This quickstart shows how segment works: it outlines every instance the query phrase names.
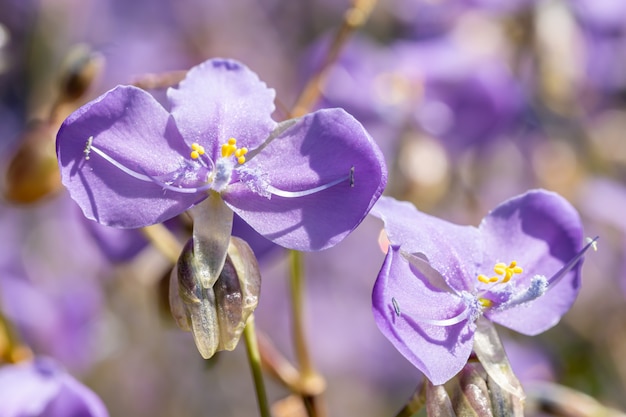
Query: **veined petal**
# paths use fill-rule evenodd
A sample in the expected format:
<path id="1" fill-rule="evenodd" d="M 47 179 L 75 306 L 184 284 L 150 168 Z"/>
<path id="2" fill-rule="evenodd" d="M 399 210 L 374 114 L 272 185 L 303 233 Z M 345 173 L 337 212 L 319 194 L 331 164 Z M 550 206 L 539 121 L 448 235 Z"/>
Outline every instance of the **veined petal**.
<path id="1" fill-rule="evenodd" d="M 519 292 L 525 291 L 531 283 L 531 279 L 536 275 L 544 276 L 548 279 L 576 256 L 583 246 L 583 236 L 582 225 L 579 215 L 567 200 L 555 193 L 542 190 L 533 190 L 503 203 L 486 216 L 479 227 L 485 243 L 485 271 L 493 267 L 494 263 L 516 261 L 523 269 L 523 273 L 513 277 L 509 283 Z M 540 297 L 525 304 L 505 309 L 489 309 L 484 314 L 495 322 L 524 334 L 533 335 L 540 333 L 557 324 L 563 314 L 570 308 L 576 297 L 580 288 L 580 271 L 582 263 L 579 263 L 557 283 L 549 286 L 546 293 Z"/>
<path id="2" fill-rule="evenodd" d="M 219 155 L 221 145 L 231 137 L 236 139 L 239 147 L 255 148 L 264 141 L 276 124 L 270 117 L 274 110 L 275 91 L 259 80 L 258 76 L 242 64 L 234 60 L 212 59 L 192 68 L 177 88 L 170 88 L 167 93 L 171 106 L 171 112 L 184 138 L 189 144 L 196 142 L 204 146 L 212 159 Z"/>
<path id="3" fill-rule="evenodd" d="M 326 109 L 304 116 L 268 143 L 263 145 L 261 151 L 243 165 L 242 169 L 259 177 L 263 185 L 249 186 L 244 175 L 239 183 L 231 184 L 223 194 L 224 200 L 236 213 L 262 235 L 279 245 L 298 250 L 321 250 L 332 246 L 339 242 L 361 222 L 382 192 L 386 184 L 387 172 L 383 157 L 377 146 L 358 121 L 341 109 Z"/>
<path id="4" fill-rule="evenodd" d="M 464 311 L 468 311 L 468 307 L 460 297 L 432 286 L 424 276 L 404 259 L 399 248 L 391 246 L 373 289 L 373 309 L 375 320 L 380 330 L 409 361 L 426 375 L 433 384 L 443 384 L 461 370 L 469 357 L 472 347 L 475 324 L 469 313 L 467 319 L 451 325 L 436 325 L 431 323 L 437 321 L 443 323 L 448 319 L 462 315 Z"/>
<path id="5" fill-rule="evenodd" d="M 376 204 L 372 210 L 372 215 L 383 220 L 386 233 L 392 245 L 399 245 L 404 253 L 422 254 L 431 266 L 441 274 L 449 286 L 458 292 L 465 290 L 472 292 L 475 284 L 475 268 L 481 263 L 483 250 L 480 236 L 477 229 L 471 226 L 460 226 L 423 213 L 416 209 L 411 203 L 398 201 L 390 197 L 382 197 Z"/>
<path id="6" fill-rule="evenodd" d="M 63 183 L 88 218 L 95 220 L 102 224 L 125 228 L 135 228 L 161 222 L 181 213 L 206 196 L 198 193 L 183 194 L 165 190 L 148 178 L 167 175 L 180 169 L 189 152 L 169 114 L 152 96 L 140 89 L 129 86 L 119 86 L 80 108 L 68 117 L 62 125 L 57 136 L 57 151 Z"/>

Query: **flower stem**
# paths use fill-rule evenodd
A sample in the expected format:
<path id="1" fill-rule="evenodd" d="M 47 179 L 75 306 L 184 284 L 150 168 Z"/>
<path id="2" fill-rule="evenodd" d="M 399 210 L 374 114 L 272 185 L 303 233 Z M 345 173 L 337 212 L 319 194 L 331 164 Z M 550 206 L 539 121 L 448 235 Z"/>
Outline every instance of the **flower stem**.
<path id="1" fill-rule="evenodd" d="M 155 224 L 141 228 L 141 232 L 151 244 L 169 260 L 174 264 L 178 261 L 178 258 L 183 249 L 183 245 L 178 240 L 163 224 Z"/>
<path id="2" fill-rule="evenodd" d="M 336 61 L 342 48 L 346 43 L 352 33 L 366 22 L 370 15 L 372 10 L 376 4 L 377 0 L 354 0 L 354 5 L 345 12 L 343 21 L 341 26 L 336 33 L 329 50 L 323 63 L 315 75 L 311 77 L 298 98 L 291 112 L 290 116 L 294 118 L 299 117 L 309 112 L 311 108 L 319 98 L 329 69 Z"/>
<path id="3" fill-rule="evenodd" d="M 304 378 L 314 373 L 307 346 L 303 322 L 303 303 L 304 281 L 303 272 L 302 253 L 298 251 L 290 251 L 290 265 L 291 269 L 290 280 L 290 286 L 292 306 L 293 333 L 296 357 L 302 377 Z"/>
<path id="4" fill-rule="evenodd" d="M 300 382 L 298 385 L 302 388 L 301 395 L 304 404 L 309 417 L 320 417 L 324 415 L 324 410 L 319 401 L 319 397 L 325 388 L 325 382 L 321 376 L 315 371 L 311 361 L 304 331 L 303 306 L 304 280 L 302 253 L 297 251 L 290 251 L 291 274 L 290 275 L 290 287 L 292 303 L 292 324 L 295 352 L 300 372 Z"/>
<path id="5" fill-rule="evenodd" d="M 271 417 L 261 367 L 261 361 L 255 328 L 254 315 L 251 314 L 244 329 L 244 336 L 248 358 L 254 383 L 260 413 L 261 417 Z"/>

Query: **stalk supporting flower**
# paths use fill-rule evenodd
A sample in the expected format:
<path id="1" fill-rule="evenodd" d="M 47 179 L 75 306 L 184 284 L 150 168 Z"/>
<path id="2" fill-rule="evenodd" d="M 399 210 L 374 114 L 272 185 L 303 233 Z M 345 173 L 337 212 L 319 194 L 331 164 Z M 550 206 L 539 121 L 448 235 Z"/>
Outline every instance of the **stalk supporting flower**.
<path id="1" fill-rule="evenodd" d="M 486 216 L 478 227 L 455 225 L 420 212 L 411 204 L 384 197 L 374 208 L 373 214 L 383 220 L 390 246 L 373 291 L 373 311 L 379 328 L 398 350 L 435 384 L 443 384 L 461 370 L 472 351 L 478 319 L 484 318 L 527 335 L 535 335 L 555 326 L 575 300 L 580 288 L 581 258 L 592 242 L 583 247 L 582 225 L 577 212 L 566 200 L 554 193 L 541 190 L 534 190 L 504 202 Z M 506 381 L 507 376 L 501 376 L 500 381 Z"/>
<path id="2" fill-rule="evenodd" d="M 252 313 L 248 318 L 244 333 L 248 358 L 254 383 L 257 400 L 261 417 L 271 417 L 270 409 L 265 388 L 262 372 L 260 353 L 255 329 L 254 316 Z"/>

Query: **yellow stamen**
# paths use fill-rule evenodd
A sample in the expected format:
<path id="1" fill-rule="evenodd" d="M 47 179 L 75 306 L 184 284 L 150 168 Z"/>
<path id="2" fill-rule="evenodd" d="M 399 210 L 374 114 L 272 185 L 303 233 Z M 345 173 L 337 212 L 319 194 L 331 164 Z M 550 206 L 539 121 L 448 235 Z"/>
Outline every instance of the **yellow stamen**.
<path id="1" fill-rule="evenodd" d="M 193 159 L 197 159 L 206 152 L 203 146 L 195 142 L 191 144 L 191 148 L 192 150 L 189 156 Z"/>
<path id="2" fill-rule="evenodd" d="M 248 151 L 247 147 L 237 148 L 236 143 L 237 142 L 235 138 L 230 138 L 227 143 L 222 145 L 221 150 L 222 157 L 226 158 L 234 155 L 238 163 L 243 164 L 246 160 L 245 155 Z"/>
<path id="3" fill-rule="evenodd" d="M 499 275 L 504 275 L 507 267 L 506 264 L 502 263 L 497 263 L 494 267 L 494 272 Z"/>
<path id="4" fill-rule="evenodd" d="M 523 273 L 523 268 L 517 266 L 517 261 L 513 261 L 508 265 L 501 262 L 495 264 L 493 271 L 499 276 L 489 278 L 481 273 L 477 278 L 480 282 L 487 283 L 493 283 L 500 282 L 505 283 L 509 281 L 514 275 Z"/>
<path id="5" fill-rule="evenodd" d="M 482 282 L 486 284 L 490 282 L 490 280 L 486 275 L 482 274 L 481 274 L 476 278 L 481 282 Z"/>
<path id="6" fill-rule="evenodd" d="M 246 153 L 247 155 L 248 149 L 244 147 L 236 150 L 234 154 L 239 164 L 243 164 L 246 160 L 245 155 Z"/>

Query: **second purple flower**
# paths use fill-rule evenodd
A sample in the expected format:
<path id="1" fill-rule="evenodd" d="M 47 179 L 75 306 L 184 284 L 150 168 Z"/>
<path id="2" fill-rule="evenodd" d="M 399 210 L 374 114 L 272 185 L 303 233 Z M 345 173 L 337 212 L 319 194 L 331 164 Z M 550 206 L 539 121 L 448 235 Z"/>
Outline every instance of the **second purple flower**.
<path id="1" fill-rule="evenodd" d="M 576 211 L 562 196 L 543 190 L 533 190 L 502 203 L 487 215 L 478 227 L 456 225 L 420 212 L 411 204 L 384 197 L 374 208 L 373 214 L 383 220 L 390 246 L 373 291 L 373 310 L 378 327 L 400 352 L 436 385 L 445 383 L 464 367 L 472 350 L 476 350 L 475 337 L 485 319 L 527 335 L 536 335 L 556 325 L 573 303 L 580 288 L 581 258 L 592 242 L 583 248 L 582 223 Z"/>

